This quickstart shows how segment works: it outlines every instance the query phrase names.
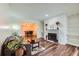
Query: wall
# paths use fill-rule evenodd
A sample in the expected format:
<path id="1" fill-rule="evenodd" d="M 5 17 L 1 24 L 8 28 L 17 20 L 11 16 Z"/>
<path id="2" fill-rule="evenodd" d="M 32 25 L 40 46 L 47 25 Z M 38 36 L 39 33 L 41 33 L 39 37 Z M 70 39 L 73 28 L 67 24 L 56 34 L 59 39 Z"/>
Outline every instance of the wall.
<path id="1" fill-rule="evenodd" d="M 66 44 L 67 42 L 67 19 L 66 15 L 59 15 L 61 16 L 54 17 L 50 19 L 44 21 L 44 37 L 46 40 L 47 31 L 45 29 L 45 24 L 49 24 L 48 25 L 49 30 L 50 28 L 55 29 L 57 28 L 56 24 L 55 24 L 58 20 L 60 23 L 60 24 L 58 32 L 58 42 L 62 44 Z"/>
<path id="2" fill-rule="evenodd" d="M 59 34 L 60 32 L 59 39 L 59 43 L 64 43 L 62 44 L 66 43 L 64 44 L 69 44 L 77 46 L 79 46 L 79 24 L 78 26 L 79 22 L 79 14 L 73 14 L 75 15 L 65 16 L 58 16 L 44 21 L 44 37 L 46 40 L 46 36 L 47 34 L 45 30 L 45 25 L 46 23 L 50 25 L 49 28 L 51 27 L 51 23 L 53 28 L 54 28 L 55 25 L 56 28 L 55 24 L 54 27 L 53 24 L 56 20 L 59 20 L 62 24 L 60 28 Z M 54 20 L 55 20 L 55 21 L 54 22 Z M 66 40 L 65 41 L 65 39 L 66 39 Z"/>
<path id="3" fill-rule="evenodd" d="M 10 28 L 8 29 L 0 29 L 0 48 L 1 48 L 2 44 L 5 40 L 6 37 L 10 36 L 13 32 L 18 32 L 21 36 L 21 29 L 20 28 L 15 28 L 15 30 L 11 29 L 12 27 L 12 25 L 15 25 L 13 26 L 18 25 L 15 27 L 19 26 L 17 27 L 20 27 L 21 23 L 10 23 L 5 25 L 10 26 Z M 40 38 L 42 36 L 41 33 L 42 31 L 43 33 L 43 28 L 40 26 L 42 26 L 40 22 L 41 21 L 37 21 L 31 20 L 29 21 L 31 24 L 31 22 L 34 23 L 38 24 L 39 27 L 37 33 L 37 38 Z M 26 22 L 28 22 L 28 21 L 27 19 Z M 33 21 L 34 22 L 32 22 L 32 21 Z M 1 49 L 0 49 L 0 50 L 1 50 Z"/>
<path id="4" fill-rule="evenodd" d="M 43 32 L 42 22 L 41 22 L 38 20 L 33 20 L 29 19 L 31 20 L 23 20 L 18 24 L 21 25 L 24 23 L 33 23 L 37 25 L 38 26 L 37 31 L 37 38 L 40 38 L 42 34 L 40 33 Z"/>
<path id="5" fill-rule="evenodd" d="M 11 14 L 11 11 L 8 6 L 8 4 L 0 4 L 0 26 L 9 26 L 9 28 L 1 29 L 0 27 L 0 56 L 1 54 L 1 47 L 3 43 L 4 42 L 6 37 L 10 36 L 13 32 L 18 32 L 21 36 L 21 32 L 20 28 L 21 24 L 26 22 L 27 24 L 27 22 L 31 23 L 35 23 L 38 24 L 39 28 L 38 29 L 37 36 L 38 38 L 42 36 L 41 33 L 42 31 L 43 33 L 43 30 L 41 22 L 38 20 L 30 20 L 26 18 L 17 18 L 13 16 L 11 16 L 13 12 L 13 10 Z M 17 14 L 14 15 L 19 16 Z"/>
<path id="6" fill-rule="evenodd" d="M 75 15 L 68 16 L 68 44 L 79 46 L 79 14 L 73 14 Z"/>

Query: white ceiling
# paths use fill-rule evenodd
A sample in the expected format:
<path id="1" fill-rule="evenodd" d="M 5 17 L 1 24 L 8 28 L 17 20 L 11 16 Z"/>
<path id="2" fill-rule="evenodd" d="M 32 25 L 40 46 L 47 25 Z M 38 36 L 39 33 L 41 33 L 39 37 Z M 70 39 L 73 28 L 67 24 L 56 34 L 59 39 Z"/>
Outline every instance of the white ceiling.
<path id="1" fill-rule="evenodd" d="M 64 14 L 68 16 L 70 15 L 79 13 L 79 4 L 75 3 L 77 4 L 70 3 L 72 4 L 65 4 L 67 3 L 63 4 L 59 3 L 60 4 L 56 3 L 58 4 L 52 3 L 47 4 L 49 3 L 39 3 L 35 4 L 31 3 L 11 3 L 7 4 L 0 4 L 0 15 L 2 16 L 4 13 L 6 17 L 2 17 L 9 20 L 6 21 L 10 20 L 9 19 L 12 21 L 16 20 L 14 21 L 21 20 L 25 19 L 24 20 L 26 19 L 31 20 L 29 19 L 34 20 L 41 20 L 50 18 L 54 17 L 58 15 L 63 15 Z M 45 14 L 48 14 L 48 17 L 45 17 Z M 14 20 L 11 20 L 12 19 Z"/>

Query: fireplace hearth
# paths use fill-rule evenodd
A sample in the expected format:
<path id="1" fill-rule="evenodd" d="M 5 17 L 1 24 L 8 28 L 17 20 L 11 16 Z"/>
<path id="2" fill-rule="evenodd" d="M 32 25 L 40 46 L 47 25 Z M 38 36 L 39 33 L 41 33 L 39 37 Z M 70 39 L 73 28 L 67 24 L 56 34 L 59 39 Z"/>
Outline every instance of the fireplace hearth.
<path id="1" fill-rule="evenodd" d="M 56 42 L 58 42 L 57 38 L 57 34 L 55 33 L 48 33 L 48 40 Z"/>

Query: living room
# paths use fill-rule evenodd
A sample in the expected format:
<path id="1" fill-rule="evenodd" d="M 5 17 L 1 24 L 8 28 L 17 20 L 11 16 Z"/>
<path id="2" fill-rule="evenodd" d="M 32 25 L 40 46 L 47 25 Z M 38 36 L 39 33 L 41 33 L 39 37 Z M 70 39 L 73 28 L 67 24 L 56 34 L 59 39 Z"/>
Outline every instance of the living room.
<path id="1" fill-rule="evenodd" d="M 51 3 L 52 4 L 43 3 L 35 4 L 29 3 L 31 4 L 25 3 L 9 3 L 5 4 L 0 4 L 0 16 L 1 14 L 0 19 L 1 19 L 0 22 L 0 55 L 5 56 L 34 56 L 32 55 L 37 56 L 44 56 L 42 55 L 47 56 L 45 55 L 50 56 L 60 56 L 65 55 L 70 56 L 79 55 L 79 45 L 78 41 L 79 43 L 78 37 L 79 39 L 79 24 L 78 26 L 79 20 L 78 21 L 79 17 L 79 4 L 75 3 L 77 4 L 70 3 L 72 4 L 63 4 L 59 3 L 55 4 Z M 15 39 L 14 39 L 15 41 L 14 42 L 12 38 L 15 38 L 18 40 L 17 42 Z M 16 47 L 15 45 L 19 45 L 18 46 L 16 49 L 12 48 L 15 47 Z M 64 52 L 64 50 L 68 49 L 68 48 L 70 49 L 66 52 Z M 70 54 L 66 53 L 69 51 L 70 51 Z M 10 44 L 14 44 L 14 46 L 12 47 L 12 45 Z M 74 50 L 74 53 L 71 52 Z M 5 49 L 8 48 L 9 50 Z M 63 51 L 62 53 L 59 52 Z M 22 40 L 19 39 L 23 38 L 22 39 Z M 6 48 L 4 47 L 5 45 L 6 47 Z M 7 51 L 8 53 L 5 52 Z M 54 50 L 55 48 L 55 52 Z M 10 49 L 10 53 L 9 51 Z"/>

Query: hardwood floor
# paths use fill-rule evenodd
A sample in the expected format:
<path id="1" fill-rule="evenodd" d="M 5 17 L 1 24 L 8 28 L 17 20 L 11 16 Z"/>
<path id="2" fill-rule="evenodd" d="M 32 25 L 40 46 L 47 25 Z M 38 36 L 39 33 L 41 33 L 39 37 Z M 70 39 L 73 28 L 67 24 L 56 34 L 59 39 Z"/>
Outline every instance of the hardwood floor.
<path id="1" fill-rule="evenodd" d="M 55 44 L 56 43 L 53 44 L 48 47 L 48 48 L 43 51 L 39 53 L 35 54 L 35 56 L 79 56 L 79 48 L 75 46 L 70 45 L 66 44 L 68 45 Z"/>

